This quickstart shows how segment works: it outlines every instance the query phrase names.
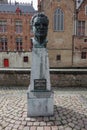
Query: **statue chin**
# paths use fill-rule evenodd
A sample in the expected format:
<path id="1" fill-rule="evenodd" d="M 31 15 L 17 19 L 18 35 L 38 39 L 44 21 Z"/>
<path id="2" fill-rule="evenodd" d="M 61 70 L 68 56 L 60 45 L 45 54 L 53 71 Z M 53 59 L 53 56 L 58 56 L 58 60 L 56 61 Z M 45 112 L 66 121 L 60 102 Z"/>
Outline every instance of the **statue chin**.
<path id="1" fill-rule="evenodd" d="M 41 44 L 41 41 L 43 45 L 43 43 L 46 38 L 46 36 L 40 35 L 39 36 L 35 36 L 36 41 L 40 42 Z"/>

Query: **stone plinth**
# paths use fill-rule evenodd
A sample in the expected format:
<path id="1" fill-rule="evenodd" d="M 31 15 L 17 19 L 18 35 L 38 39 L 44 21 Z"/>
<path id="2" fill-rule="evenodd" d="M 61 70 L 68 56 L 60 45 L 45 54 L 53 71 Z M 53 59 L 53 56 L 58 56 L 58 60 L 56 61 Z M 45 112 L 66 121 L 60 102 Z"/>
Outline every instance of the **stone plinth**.
<path id="1" fill-rule="evenodd" d="M 53 115 L 53 93 L 51 92 L 28 92 L 27 95 L 28 103 L 28 107 L 27 105 L 28 109 L 28 114 L 27 112 L 28 116 L 48 116 Z"/>
<path id="2" fill-rule="evenodd" d="M 53 92 L 51 90 L 50 78 L 49 71 L 49 63 L 47 49 L 45 48 L 33 48 L 32 53 L 32 57 L 31 74 L 30 83 L 29 88 L 27 94 L 27 101 L 28 107 L 27 105 L 28 111 L 27 115 L 30 116 L 48 116 L 53 115 Z"/>

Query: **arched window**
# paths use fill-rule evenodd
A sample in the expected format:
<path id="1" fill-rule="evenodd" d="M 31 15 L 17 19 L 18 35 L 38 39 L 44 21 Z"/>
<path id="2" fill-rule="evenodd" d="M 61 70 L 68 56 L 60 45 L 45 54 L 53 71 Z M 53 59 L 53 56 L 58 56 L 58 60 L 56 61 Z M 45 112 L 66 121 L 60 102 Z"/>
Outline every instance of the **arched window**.
<path id="1" fill-rule="evenodd" d="M 63 11 L 59 8 L 55 10 L 54 15 L 54 31 L 63 31 L 64 29 L 64 15 Z"/>

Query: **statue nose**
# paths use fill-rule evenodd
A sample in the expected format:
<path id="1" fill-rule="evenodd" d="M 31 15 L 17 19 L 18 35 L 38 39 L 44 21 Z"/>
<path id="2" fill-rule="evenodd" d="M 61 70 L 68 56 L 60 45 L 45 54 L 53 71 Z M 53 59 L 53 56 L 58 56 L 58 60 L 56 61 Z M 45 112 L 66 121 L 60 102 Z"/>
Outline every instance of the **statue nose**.
<path id="1" fill-rule="evenodd" d="M 40 24 L 40 28 L 43 28 L 43 26 L 44 25 Z"/>

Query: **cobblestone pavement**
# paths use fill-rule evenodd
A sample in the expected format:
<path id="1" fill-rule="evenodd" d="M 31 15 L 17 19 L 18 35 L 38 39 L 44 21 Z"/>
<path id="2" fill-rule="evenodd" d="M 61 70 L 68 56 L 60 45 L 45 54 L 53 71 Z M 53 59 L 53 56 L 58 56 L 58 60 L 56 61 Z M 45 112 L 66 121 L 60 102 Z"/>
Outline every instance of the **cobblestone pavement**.
<path id="1" fill-rule="evenodd" d="M 86 88 L 84 89 L 79 88 L 75 89 L 74 88 L 68 89 L 69 88 L 61 89 L 54 89 L 54 115 L 49 117 L 32 117 L 34 118 L 27 117 L 27 94 L 26 96 L 27 88 L 25 87 L 0 87 L 0 130 L 87 130 L 87 90 Z"/>

